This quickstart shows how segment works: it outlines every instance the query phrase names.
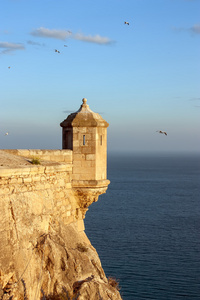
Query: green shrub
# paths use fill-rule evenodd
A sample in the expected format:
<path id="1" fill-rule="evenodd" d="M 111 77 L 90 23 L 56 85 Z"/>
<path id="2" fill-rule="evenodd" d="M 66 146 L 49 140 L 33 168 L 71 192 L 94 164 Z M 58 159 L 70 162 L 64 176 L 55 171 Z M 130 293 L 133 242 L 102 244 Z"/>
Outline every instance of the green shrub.
<path id="1" fill-rule="evenodd" d="M 40 165 L 41 164 L 40 160 L 41 159 L 37 157 L 33 157 L 31 161 L 32 164 L 36 165 Z"/>

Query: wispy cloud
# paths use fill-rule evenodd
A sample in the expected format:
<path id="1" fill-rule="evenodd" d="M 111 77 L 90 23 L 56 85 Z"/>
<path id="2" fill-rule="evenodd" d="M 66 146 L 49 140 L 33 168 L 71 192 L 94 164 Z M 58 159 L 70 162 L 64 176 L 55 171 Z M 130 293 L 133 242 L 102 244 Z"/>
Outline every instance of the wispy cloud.
<path id="1" fill-rule="evenodd" d="M 188 99 L 191 101 L 200 101 L 200 97 L 194 97 L 192 98 Z"/>
<path id="2" fill-rule="evenodd" d="M 42 27 L 41 27 L 34 30 L 30 33 L 33 36 L 49 38 L 53 38 L 57 39 L 64 40 L 71 35 L 71 32 L 67 30 L 51 29 L 46 28 Z"/>
<path id="3" fill-rule="evenodd" d="M 1 42 L 0 43 L 0 48 L 6 49 L 2 51 L 1 54 L 8 54 L 13 52 L 17 50 L 24 50 L 25 48 L 23 44 L 17 43 Z"/>
<path id="4" fill-rule="evenodd" d="M 92 36 L 93 35 L 85 35 L 81 33 L 72 34 L 72 32 L 68 30 L 50 29 L 42 27 L 41 27 L 34 30 L 30 33 L 32 36 L 48 38 L 52 38 L 56 39 L 65 40 L 68 38 L 73 38 L 71 39 L 79 40 L 84 42 L 93 43 L 104 45 L 110 44 L 114 42 L 115 41 L 113 41 L 107 37 L 104 37 L 97 34 Z"/>
<path id="5" fill-rule="evenodd" d="M 67 110 L 63 111 L 63 113 L 69 114 L 73 112 L 72 110 L 70 111 L 71 110 Z"/>
<path id="6" fill-rule="evenodd" d="M 193 105 L 194 107 L 198 107 L 199 109 L 200 105 L 199 106 L 198 101 L 200 101 L 200 97 L 192 97 L 194 98 L 190 98 L 189 101 L 194 101 L 194 102 L 198 104 Z M 198 102 L 196 102 L 196 101 L 197 101 Z"/>
<path id="7" fill-rule="evenodd" d="M 200 24 L 197 24 L 193 25 L 193 26 L 189 28 L 179 27 L 174 27 L 173 29 L 178 32 L 189 32 L 193 34 L 200 34 Z"/>
<path id="8" fill-rule="evenodd" d="M 36 42 L 29 40 L 28 39 L 27 44 L 35 46 L 42 46 L 42 47 L 46 45 L 43 43 Z"/>
<path id="9" fill-rule="evenodd" d="M 103 37 L 99 35 L 98 34 L 93 36 L 91 35 L 84 35 L 80 33 L 76 33 L 78 34 L 72 35 L 72 38 L 78 40 L 86 42 L 99 44 L 104 45 L 114 43 L 112 42 L 115 42 L 110 39 L 106 37 Z"/>
<path id="10" fill-rule="evenodd" d="M 7 30 L 0 30 L 0 34 L 3 34 L 8 35 L 9 33 L 9 31 Z"/>
<path id="11" fill-rule="evenodd" d="M 200 24 L 196 24 L 189 29 L 192 33 L 196 34 L 200 34 Z"/>

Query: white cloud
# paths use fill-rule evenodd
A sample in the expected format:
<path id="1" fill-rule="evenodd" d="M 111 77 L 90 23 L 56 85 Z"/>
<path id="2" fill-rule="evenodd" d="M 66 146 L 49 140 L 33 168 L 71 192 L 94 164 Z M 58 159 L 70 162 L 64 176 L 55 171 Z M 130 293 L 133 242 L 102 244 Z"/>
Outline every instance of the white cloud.
<path id="1" fill-rule="evenodd" d="M 67 30 L 50 29 L 42 27 L 41 27 L 32 31 L 30 34 L 33 36 L 48 38 L 53 38 L 57 39 L 64 40 L 69 37 L 73 39 L 91 43 L 94 43 L 104 45 L 113 43 L 114 42 L 110 39 L 106 37 L 103 37 L 99 35 L 98 34 L 93 36 L 91 35 L 85 35 L 81 33 L 74 34 L 73 35 L 71 31 Z"/>
<path id="2" fill-rule="evenodd" d="M 7 54 L 17 50 L 24 50 L 25 48 L 23 44 L 12 43 L 6 42 L 0 42 L 0 48 L 6 49 L 2 51 L 1 54 Z"/>
<path id="3" fill-rule="evenodd" d="M 73 34 L 72 38 L 78 40 L 82 41 L 87 42 L 105 45 L 105 44 L 109 44 L 113 43 L 113 41 L 106 37 L 103 37 L 99 35 L 95 35 L 93 36 L 89 35 L 87 36 L 80 33 L 78 33 L 74 35 Z"/>
<path id="4" fill-rule="evenodd" d="M 49 28 L 40 27 L 31 32 L 31 35 L 40 37 L 53 38 L 57 39 L 64 40 L 71 35 L 71 32 L 67 30 L 47 29 Z"/>

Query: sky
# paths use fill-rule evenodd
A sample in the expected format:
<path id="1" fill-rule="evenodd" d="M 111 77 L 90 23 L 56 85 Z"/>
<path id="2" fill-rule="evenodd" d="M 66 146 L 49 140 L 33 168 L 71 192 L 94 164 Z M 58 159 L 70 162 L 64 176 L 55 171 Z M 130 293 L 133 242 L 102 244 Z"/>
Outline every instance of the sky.
<path id="1" fill-rule="evenodd" d="M 200 60 L 200 0 L 53 0 L 1 0 L 0 9 L 0 149 L 62 149 L 62 132 L 60 124 L 71 113 L 77 111 L 82 103 L 82 98 L 87 98 L 87 103 L 92 111 L 99 113 L 109 124 L 108 131 L 108 151 L 125 152 L 198 152 L 200 148 L 200 86 L 199 82 Z M 167 135 L 161 134 L 157 130 L 167 131 Z"/>

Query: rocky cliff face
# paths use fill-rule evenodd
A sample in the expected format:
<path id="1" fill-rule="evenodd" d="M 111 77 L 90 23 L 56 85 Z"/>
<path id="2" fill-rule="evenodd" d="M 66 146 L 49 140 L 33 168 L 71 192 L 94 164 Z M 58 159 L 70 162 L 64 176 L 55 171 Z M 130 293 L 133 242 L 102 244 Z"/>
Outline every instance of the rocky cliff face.
<path id="1" fill-rule="evenodd" d="M 81 300 L 86 299 L 90 300 L 103 299 L 121 299 L 120 295 L 112 281 L 109 281 L 106 277 L 103 270 L 97 253 L 88 240 L 85 234 L 78 232 L 76 228 L 72 225 L 63 226 L 61 224 L 52 226 L 48 233 L 44 233 L 40 232 L 31 242 L 29 240 L 20 240 L 20 237 L 16 235 L 10 240 L 6 240 L 9 245 L 10 251 L 4 252 L 2 248 L 0 259 L 1 263 L 0 284 L 0 291 L 1 299 L 77 299 Z M 30 237 L 28 233 L 26 238 Z"/>
<path id="2" fill-rule="evenodd" d="M 92 194 L 84 192 L 84 203 L 81 199 L 82 194 L 72 190 L 69 184 L 70 172 L 69 166 L 57 165 L 53 167 L 40 166 L 35 169 L 26 164 L 26 169 L 23 163 L 20 157 L 21 172 L 19 168 L 11 169 L 9 165 L 1 165 L 0 170 L 0 299 L 5 300 L 10 299 L 17 300 L 26 299 L 30 300 L 43 299 L 91 300 L 106 299 L 117 300 L 121 299 L 115 280 L 107 279 L 102 268 L 97 252 L 91 244 L 81 226 L 87 206 L 97 199 L 91 199 Z M 8 157 L 12 162 L 12 157 Z"/>

